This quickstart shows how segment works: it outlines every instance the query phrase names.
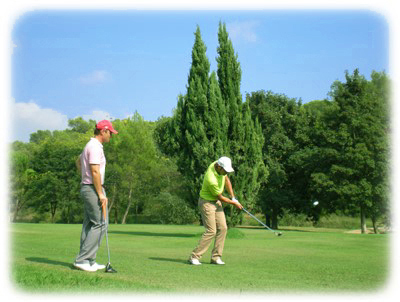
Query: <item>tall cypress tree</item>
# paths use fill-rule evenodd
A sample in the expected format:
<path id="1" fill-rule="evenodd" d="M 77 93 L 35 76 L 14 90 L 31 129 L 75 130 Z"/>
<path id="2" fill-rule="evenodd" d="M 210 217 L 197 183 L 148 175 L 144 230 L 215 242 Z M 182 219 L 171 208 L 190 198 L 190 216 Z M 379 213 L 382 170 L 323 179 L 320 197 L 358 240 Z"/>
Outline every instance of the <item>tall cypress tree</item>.
<path id="1" fill-rule="evenodd" d="M 188 78 L 187 93 L 178 105 L 181 116 L 180 119 L 180 149 L 178 157 L 179 159 L 179 167 L 182 174 L 186 176 L 191 184 L 191 191 L 193 203 L 197 204 L 197 199 L 201 184 L 203 174 L 209 163 L 209 152 L 211 146 L 209 138 L 207 136 L 207 131 L 205 121 L 207 120 L 208 104 L 207 98 L 209 78 L 210 64 L 206 55 L 206 47 L 201 37 L 200 28 L 197 26 L 194 45 L 192 51 L 192 63 Z"/>
<path id="2" fill-rule="evenodd" d="M 205 121 L 207 130 L 207 136 L 209 139 L 211 144 L 210 153 L 209 152 L 210 158 L 216 159 L 220 157 L 228 152 L 228 141 L 227 137 L 228 127 L 228 119 L 226 115 L 226 109 L 225 104 L 223 101 L 216 74 L 213 70 L 209 80 L 208 103 L 208 112 L 205 117 Z"/>
<path id="3" fill-rule="evenodd" d="M 235 192 L 242 204 L 250 208 L 254 206 L 256 197 L 261 183 L 267 176 L 267 171 L 263 162 L 262 156 L 263 136 L 259 122 L 252 119 L 248 105 L 243 104 L 240 90 L 241 80 L 241 69 L 237 54 L 235 54 L 232 43 L 227 32 L 225 24 L 220 23 L 219 28 L 218 37 L 219 45 L 217 49 L 218 55 L 217 59 L 218 65 L 218 80 L 222 98 L 225 105 L 228 128 L 226 133 L 228 149 L 227 155 L 231 157 L 235 168 L 235 173 L 231 176 Z M 229 207 L 227 207 L 228 224 L 234 225 L 240 221 L 240 213 Z"/>
<path id="4" fill-rule="evenodd" d="M 187 93 L 178 97 L 178 103 L 172 118 L 161 121 L 156 130 L 156 139 L 163 152 L 176 157 L 180 171 L 190 183 L 193 206 L 196 204 L 204 172 L 210 163 L 222 156 L 231 156 L 236 173 L 231 176 L 233 181 L 235 194 L 244 205 L 253 205 L 262 178 L 266 176 L 266 170 L 262 160 L 262 154 L 263 138 L 260 125 L 257 121 L 252 120 L 249 107 L 243 105 L 240 92 L 241 70 L 233 49 L 232 43 L 229 39 L 225 26 L 220 24 L 218 58 L 218 73 L 212 72 L 209 77 L 210 65 L 206 55 L 206 47 L 202 41 L 199 27 L 197 27 L 192 54 L 192 63 L 188 78 Z M 240 217 L 239 212 L 231 207 L 225 207 L 229 225 L 238 224 Z"/>
<path id="5" fill-rule="evenodd" d="M 225 24 L 220 23 L 219 26 L 218 39 L 219 45 L 217 49 L 218 56 L 217 58 L 218 68 L 217 72 L 219 85 L 222 97 L 226 107 L 228 120 L 228 139 L 230 152 L 236 155 L 237 159 L 243 155 L 243 148 L 241 144 L 244 138 L 242 119 L 242 113 L 241 109 L 242 103 L 242 97 L 240 92 L 241 74 L 241 68 L 234 51 L 232 43 L 228 35 Z"/>

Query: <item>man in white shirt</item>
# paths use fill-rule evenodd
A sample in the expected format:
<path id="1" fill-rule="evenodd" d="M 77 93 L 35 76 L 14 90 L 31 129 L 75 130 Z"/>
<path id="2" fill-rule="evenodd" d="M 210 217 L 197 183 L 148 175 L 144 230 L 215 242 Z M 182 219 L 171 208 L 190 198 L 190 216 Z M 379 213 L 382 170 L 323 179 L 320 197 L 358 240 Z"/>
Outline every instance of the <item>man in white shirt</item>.
<path id="1" fill-rule="evenodd" d="M 110 121 L 106 120 L 98 122 L 94 131 L 94 137 L 90 139 L 77 161 L 77 166 L 80 171 L 82 176 L 81 187 L 81 197 L 84 203 L 84 218 L 80 242 L 80 251 L 74 262 L 75 267 L 82 270 L 92 272 L 105 268 L 105 266 L 96 263 L 96 254 L 105 233 L 105 224 L 102 213 L 102 206 L 107 205 L 108 201 L 105 191 L 103 187 L 105 171 L 106 160 L 103 149 L 103 143 L 109 143 L 112 134 L 119 134 L 113 127 Z"/>

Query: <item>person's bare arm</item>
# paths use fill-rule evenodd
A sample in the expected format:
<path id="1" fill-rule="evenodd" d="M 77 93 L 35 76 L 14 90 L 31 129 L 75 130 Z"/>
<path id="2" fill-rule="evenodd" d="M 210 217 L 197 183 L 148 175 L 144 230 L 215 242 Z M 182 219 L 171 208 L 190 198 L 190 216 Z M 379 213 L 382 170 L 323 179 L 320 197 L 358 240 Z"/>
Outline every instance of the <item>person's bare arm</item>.
<path id="1" fill-rule="evenodd" d="M 236 202 L 226 197 L 219 193 L 218 198 L 219 201 L 234 205 L 235 206 L 239 209 L 241 210 L 244 207 L 238 202 Z M 227 175 L 225 178 L 225 184 L 226 188 L 232 199 L 234 198 L 234 195 L 231 183 Z"/>
<path id="2" fill-rule="evenodd" d="M 100 200 L 101 205 L 107 204 L 108 200 L 106 196 L 104 195 L 102 186 L 101 181 L 100 169 L 100 165 L 91 164 L 90 166 L 92 175 L 93 183 L 93 184 L 98 195 Z"/>
<path id="3" fill-rule="evenodd" d="M 231 199 L 235 197 L 233 190 L 232 185 L 228 176 L 226 176 L 225 179 L 225 188 L 226 188 L 228 192 L 231 197 Z"/>

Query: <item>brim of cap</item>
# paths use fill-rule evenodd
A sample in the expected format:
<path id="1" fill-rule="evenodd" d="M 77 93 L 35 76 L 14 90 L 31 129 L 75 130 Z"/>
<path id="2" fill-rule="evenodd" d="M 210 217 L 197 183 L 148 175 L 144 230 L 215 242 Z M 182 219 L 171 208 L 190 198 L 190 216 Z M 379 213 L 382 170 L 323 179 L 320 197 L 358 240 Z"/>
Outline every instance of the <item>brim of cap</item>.
<path id="1" fill-rule="evenodd" d="M 231 167 L 227 167 L 223 169 L 225 170 L 225 171 L 229 173 L 234 172 L 234 169 Z"/>
<path id="2" fill-rule="evenodd" d="M 108 129 L 114 134 L 119 134 L 117 133 L 119 132 L 114 129 Z"/>

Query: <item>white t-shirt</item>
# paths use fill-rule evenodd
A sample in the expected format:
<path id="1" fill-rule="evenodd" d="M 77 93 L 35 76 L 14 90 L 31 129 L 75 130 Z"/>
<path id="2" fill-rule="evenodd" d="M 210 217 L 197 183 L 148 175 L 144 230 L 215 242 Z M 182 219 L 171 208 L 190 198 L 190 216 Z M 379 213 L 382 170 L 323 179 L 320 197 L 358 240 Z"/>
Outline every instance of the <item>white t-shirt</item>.
<path id="1" fill-rule="evenodd" d="M 100 165 L 101 184 L 104 185 L 104 180 L 106 160 L 103 149 L 103 145 L 95 138 L 91 138 L 91 139 L 86 145 L 80 157 L 81 166 L 82 180 L 82 184 L 93 184 L 92 173 L 91 174 L 90 164 Z"/>

